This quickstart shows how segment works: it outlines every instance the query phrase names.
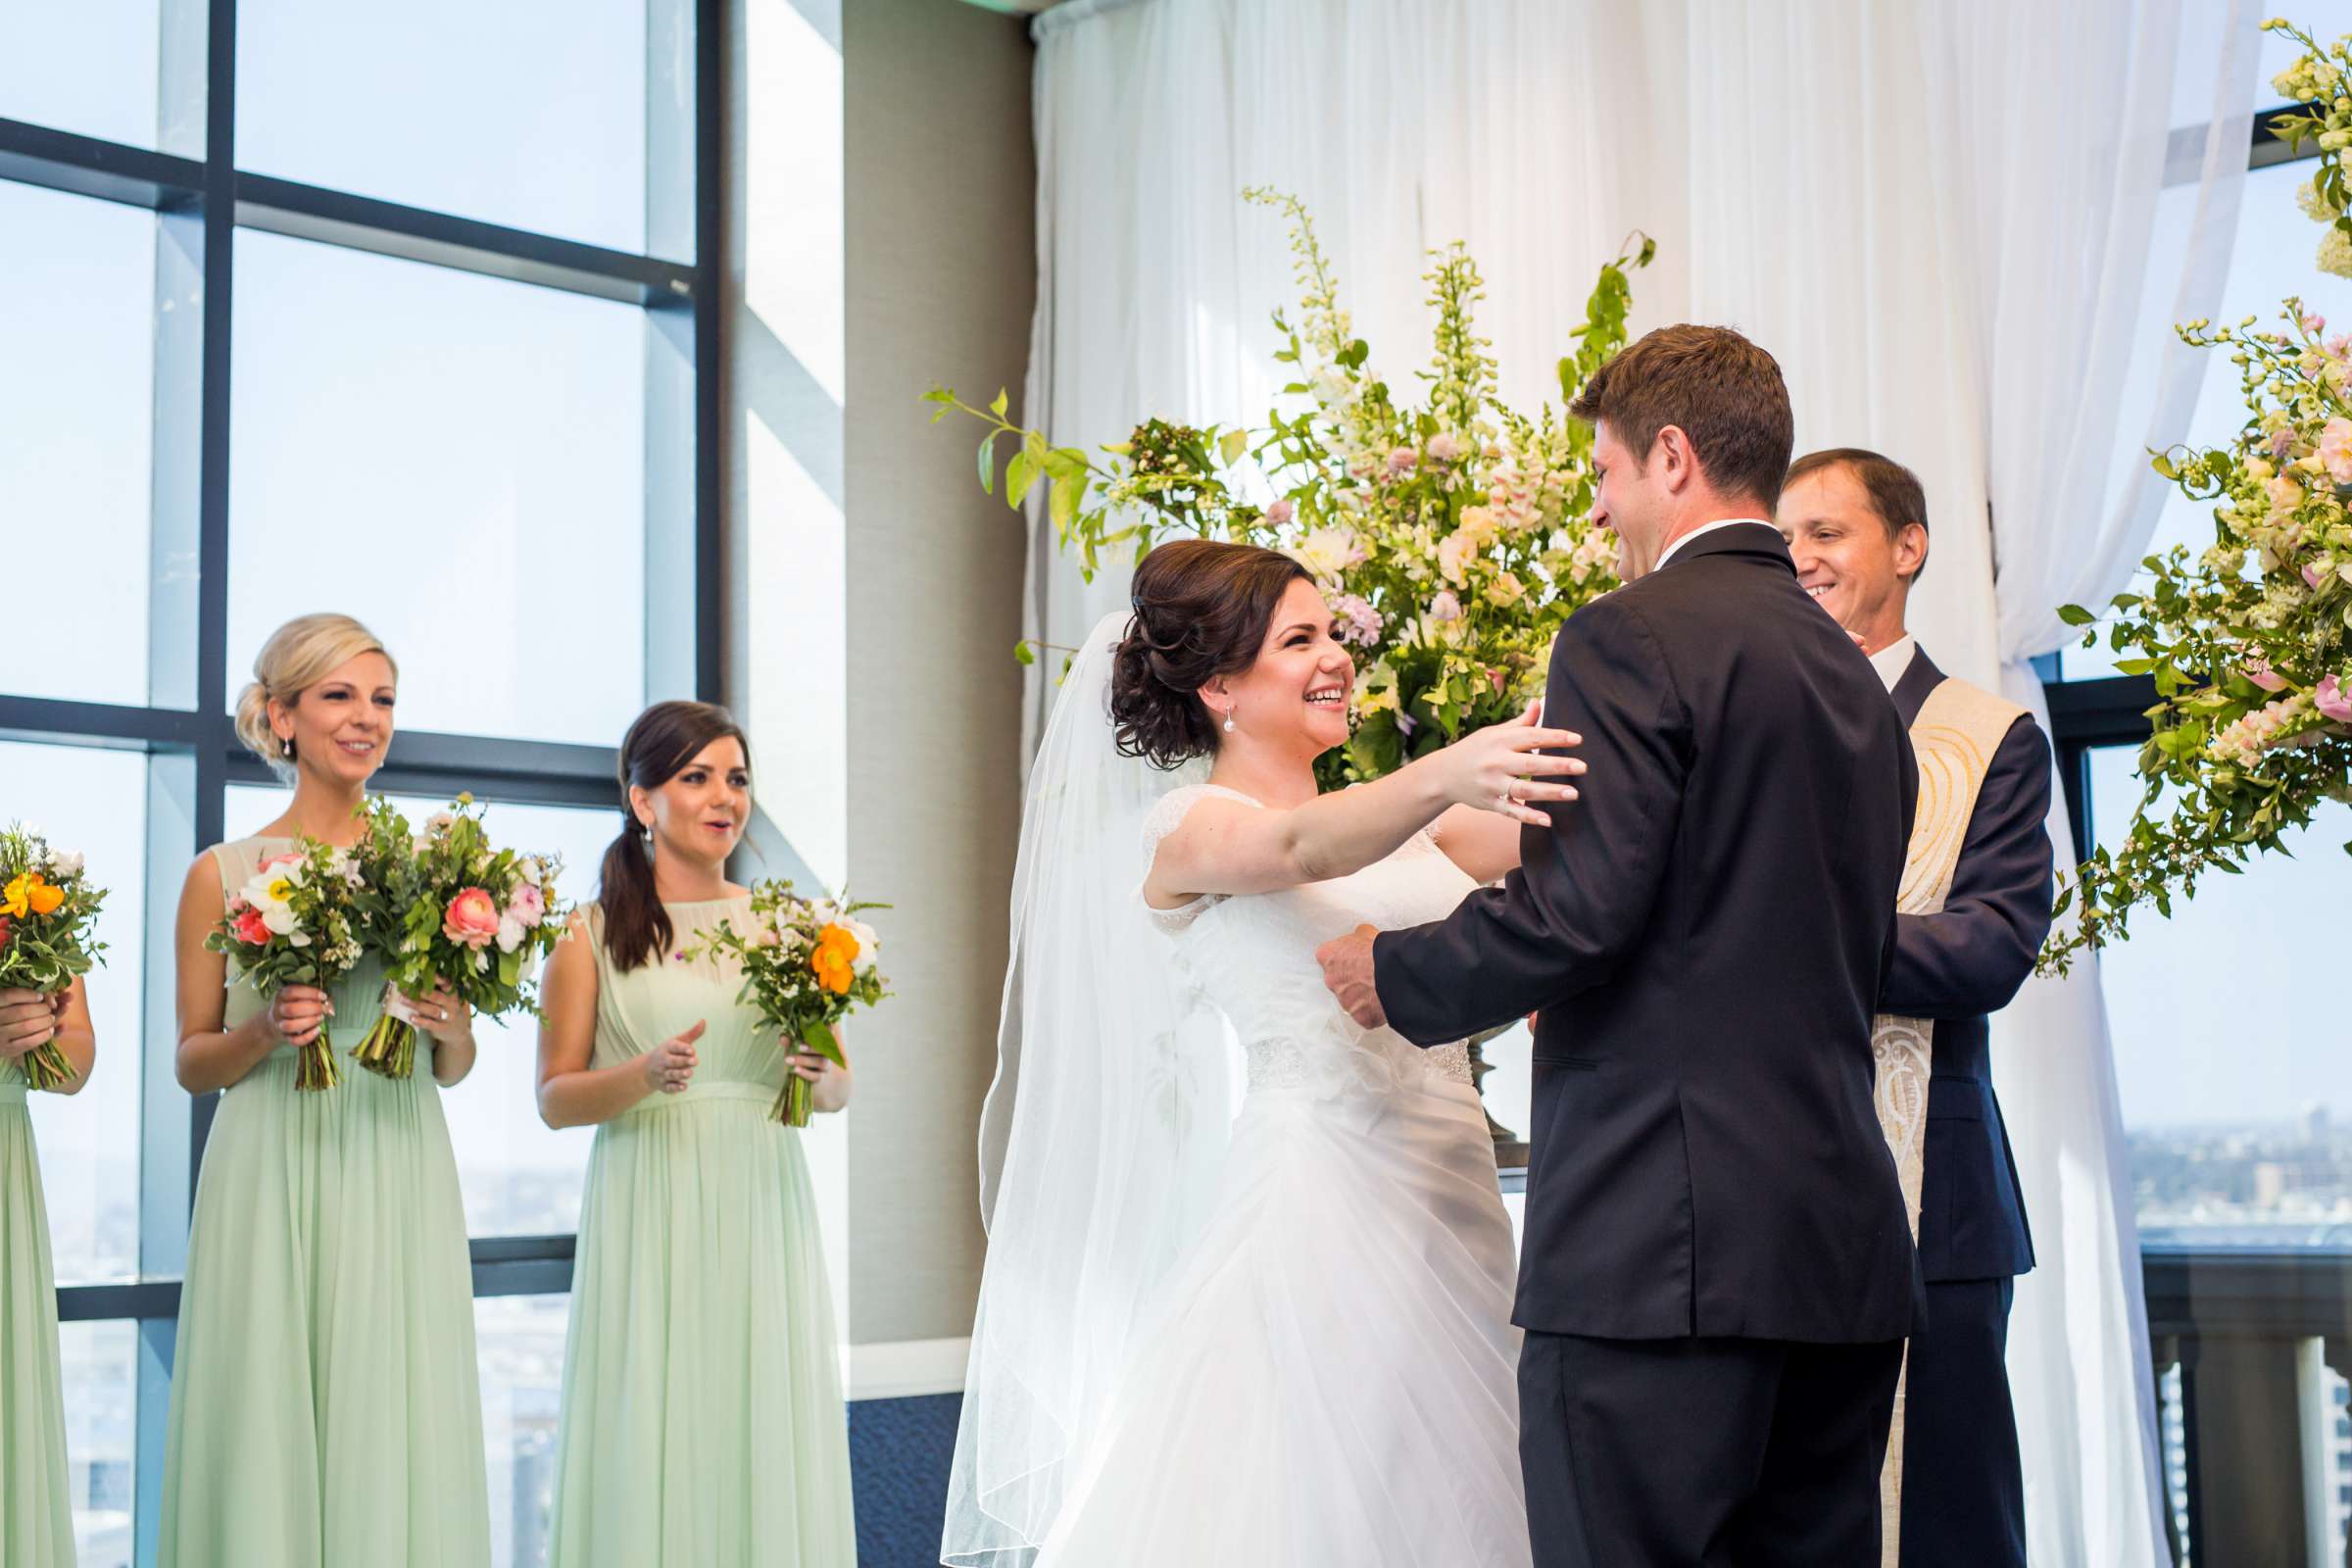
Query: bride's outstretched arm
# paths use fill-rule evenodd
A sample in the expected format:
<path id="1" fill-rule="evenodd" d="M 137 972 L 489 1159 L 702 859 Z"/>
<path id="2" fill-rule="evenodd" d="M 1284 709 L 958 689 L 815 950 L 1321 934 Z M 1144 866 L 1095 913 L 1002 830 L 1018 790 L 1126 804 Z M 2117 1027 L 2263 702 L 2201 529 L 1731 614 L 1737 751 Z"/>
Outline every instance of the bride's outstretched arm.
<path id="1" fill-rule="evenodd" d="M 1582 743 L 1579 734 L 1538 725 L 1533 708 L 1521 719 L 1475 733 L 1372 783 L 1325 795 L 1287 809 L 1264 808 L 1214 795 L 1200 802 L 1160 845 L 1145 885 L 1148 902 L 1168 908 L 1200 895 L 1262 893 L 1349 874 L 1386 857 L 1452 805 L 1470 806 L 1515 823 L 1549 824 L 1538 804 L 1575 800 L 1578 792 L 1566 777 L 1584 772 L 1582 760 L 1560 754 Z"/>
<path id="2" fill-rule="evenodd" d="M 1557 1004 L 1613 974 L 1636 948 L 1661 887 L 1695 746 L 1690 719 L 1655 633 L 1637 607 L 1610 595 L 1578 612 L 1557 636 L 1547 684 L 1550 711 L 1589 736 L 1592 760 L 1605 782 L 1578 811 L 1551 813 L 1546 830 L 1522 837 L 1528 858 L 1496 891 L 1475 893 L 1446 921 L 1379 935 L 1352 969 L 1338 964 L 1345 953 L 1326 959 L 1327 980 L 1354 986 L 1358 1021 L 1385 1021 L 1416 1044 L 1440 1044 Z"/>

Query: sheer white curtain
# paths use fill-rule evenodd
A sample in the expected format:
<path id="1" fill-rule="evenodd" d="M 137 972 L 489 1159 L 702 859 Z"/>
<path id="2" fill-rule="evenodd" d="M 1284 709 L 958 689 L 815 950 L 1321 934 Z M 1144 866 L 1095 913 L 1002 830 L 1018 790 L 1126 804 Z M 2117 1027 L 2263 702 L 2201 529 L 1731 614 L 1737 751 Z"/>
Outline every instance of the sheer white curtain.
<path id="1" fill-rule="evenodd" d="M 1637 328 L 1682 318 L 1732 322 L 1775 352 L 1791 386 L 1799 446 L 1876 446 L 1921 472 L 1935 522 L 1935 562 L 1913 602 L 1913 624 L 1944 668 L 2038 704 L 2025 661 L 2058 645 L 2057 604 L 2096 602 L 2119 588 L 2154 524 L 2156 494 L 2132 474 L 2140 448 L 2180 439 L 2194 396 L 2196 365 L 2141 330 L 2143 297 L 2172 301 L 2179 319 L 2216 308 L 2244 157 L 2254 13 L 2188 0 L 2187 70 L 2214 69 L 2209 153 L 2195 178 L 2202 212 L 2186 261 L 2152 245 L 2184 0 L 1813 1 L 1788 6 L 1710 0 L 1074 0 L 1037 24 L 1040 298 L 1025 407 L 1058 441 L 1114 441 L 1147 412 L 1209 420 L 1261 416 L 1271 398 L 1266 313 L 1295 295 L 1279 219 L 1238 200 L 1244 184 L 1276 183 L 1309 202 L 1375 367 L 1402 381 L 1426 355 L 1422 251 L 1458 236 L 1478 255 L 1490 286 L 1482 313 L 1513 399 L 1542 400 L 1597 265 L 1637 226 L 1660 238 L 1659 265 L 1636 276 Z M 2011 1357 L 2025 1449 L 2033 1561 L 2101 1567 L 2165 1561 L 2138 1264 L 2111 1057 L 2095 980 L 2034 985 L 1998 1024 L 1998 1066 L 2041 1262 L 2019 1291 Z M 1127 594 L 1116 568 L 1084 592 L 1045 532 L 1033 545 L 1031 621 L 1063 644 Z"/>
<path id="2" fill-rule="evenodd" d="M 1680 211 L 1639 193 L 1679 180 L 1674 140 L 1641 122 L 1648 104 L 1674 92 L 1678 60 L 1649 14 L 1603 0 L 1483 0 L 1477 7 L 1403 0 L 1077 0 L 1040 19 L 1036 98 L 1040 290 L 1024 410 L 1058 441 L 1089 446 L 1122 438 L 1147 412 L 1220 420 L 1262 419 L 1275 395 L 1269 312 L 1296 299 L 1282 216 L 1240 200 L 1245 185 L 1274 185 L 1307 202 L 1374 368 L 1406 387 L 1429 356 L 1423 251 L 1459 237 L 1473 245 L 1490 286 L 1481 319 L 1503 352 L 1505 392 L 1532 405 L 1543 400 L 1598 267 L 1640 222 L 1665 237 L 1660 266 L 1637 278 L 1637 297 L 1673 297 L 1686 253 L 1679 237 L 1655 228 Z M 1042 529 L 1031 562 L 1029 619 L 1050 642 L 1065 645 L 1127 597 L 1123 572 L 1109 568 L 1087 590 Z M 1042 681 L 1032 694 L 1032 733 L 1051 696 Z"/>
<path id="3" fill-rule="evenodd" d="M 1975 246 L 1974 327 L 1980 351 L 2003 690 L 2048 721 L 2041 684 L 2030 662 L 2074 640 L 2056 607 L 2101 604 L 2124 587 L 2156 525 L 2166 487 L 2145 457 L 2185 437 L 2206 357 L 2142 323 L 2190 319 L 2217 310 L 2233 241 L 2250 131 L 2261 12 L 2248 0 L 2187 7 L 2184 20 L 2117 0 L 2032 11 L 1965 8 L 1942 13 L 1936 52 L 1973 65 L 1936 120 L 1960 150 L 1953 172 Z M 2034 980 L 1993 1023 L 1992 1053 L 2038 1248 L 2061 1266 L 2038 1271 L 2019 1294 L 2009 1355 L 2015 1381 L 2034 1392 L 2020 1402 L 2034 1551 L 2064 1545 L 2091 1563 L 2164 1558 L 2162 1525 L 2146 1518 L 2161 1490 L 2137 1483 L 2158 1469 L 2139 1260 L 2106 1008 L 2093 965 L 2063 980 Z M 2152 242 L 2156 203 L 2167 166 L 2176 74 L 2195 92 L 2205 133 L 2184 132 L 2172 156 L 2193 159 L 2197 177 L 2173 197 L 2195 203 L 2182 254 Z M 2073 63 L 2105 56 L 2114 93 L 2081 93 Z M 2145 1454 L 2136 1469 L 2116 1438 L 2137 1418 Z M 2064 860 L 2072 848 L 2062 800 L 2054 799 L 2050 828 Z"/>

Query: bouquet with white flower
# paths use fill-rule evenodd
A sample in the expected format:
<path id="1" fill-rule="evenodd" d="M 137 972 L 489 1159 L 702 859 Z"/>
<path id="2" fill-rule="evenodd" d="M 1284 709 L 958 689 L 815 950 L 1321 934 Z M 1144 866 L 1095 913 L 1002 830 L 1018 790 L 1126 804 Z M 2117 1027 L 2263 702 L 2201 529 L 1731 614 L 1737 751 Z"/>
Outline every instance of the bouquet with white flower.
<path id="1" fill-rule="evenodd" d="M 1473 310 L 1484 289 L 1476 264 L 1459 243 L 1436 253 L 1428 278 L 1437 324 L 1426 407 L 1407 409 L 1368 367 L 1303 206 L 1283 193 L 1251 189 L 1247 198 L 1287 213 L 1303 295 L 1298 325 L 1277 312 L 1292 409 L 1271 411 L 1264 426 L 1200 429 L 1154 416 L 1099 458 L 1008 421 L 1003 391 L 984 411 L 941 386 L 927 394 L 939 419 L 958 410 L 989 424 L 978 451 L 981 484 L 993 490 L 996 445 L 1008 435 L 1019 445 L 1004 471 L 1004 499 L 1017 510 L 1040 481 L 1062 547 L 1076 549 L 1089 578 L 1109 551 L 1142 555 L 1163 533 L 1221 538 L 1286 550 L 1322 585 L 1358 668 L 1351 742 L 1320 764 L 1326 786 L 1377 777 L 1468 732 L 1518 717 L 1543 687 L 1546 652 L 1563 619 L 1616 584 L 1614 539 L 1590 526 L 1592 429 L 1547 406 L 1529 416 L 1499 403 L 1489 340 L 1476 335 Z M 1655 242 L 1639 237 L 1601 270 L 1575 351 L 1557 365 L 1563 406 L 1625 342 L 1630 270 L 1649 263 Z"/>
<path id="2" fill-rule="evenodd" d="M 327 989 L 356 963 L 363 950 L 359 934 L 368 919 L 363 900 L 368 885 L 357 856 L 304 835 L 291 851 L 267 858 L 239 892 L 230 897 L 224 915 L 206 940 L 206 947 L 224 955 L 236 976 L 251 981 L 266 1001 L 290 984 Z M 332 1089 L 340 1080 L 325 1023 L 300 1050 L 296 1088 L 313 1092 Z"/>
<path id="3" fill-rule="evenodd" d="M 94 939 L 95 923 L 107 892 L 87 880 L 80 854 L 53 848 L 39 830 L 15 823 L 0 833 L 0 990 L 27 990 L 52 999 L 102 959 L 105 945 Z M 17 1065 L 31 1089 L 56 1092 L 74 1080 L 74 1067 L 53 1039 L 25 1054 Z"/>
<path id="4" fill-rule="evenodd" d="M 726 919 L 681 954 L 690 962 L 723 954 L 737 960 L 744 978 L 738 1001 L 754 1007 L 788 1040 L 839 1065 L 848 1065 L 835 1028 L 854 1007 L 873 1005 L 891 994 L 878 967 L 878 940 L 872 928 L 856 917 L 863 911 L 891 906 L 871 902 L 812 901 L 794 894 L 790 881 L 768 881 L 752 889 L 748 930 L 739 931 Z M 788 1068 L 773 1118 L 795 1128 L 807 1126 L 812 1110 L 810 1082 Z"/>
<path id="5" fill-rule="evenodd" d="M 539 1011 L 535 983 L 539 962 L 563 935 L 562 909 L 555 891 L 561 858 L 497 848 L 490 843 L 473 797 L 462 793 L 449 808 L 426 819 L 423 832 L 412 838 L 406 818 L 381 799 L 371 803 L 365 851 L 372 882 L 384 891 L 384 916 L 368 936 L 385 957 L 388 986 L 410 997 L 424 997 L 444 985 L 481 1017 Z M 388 1078 L 407 1078 L 414 1069 L 416 1027 L 388 1010 L 352 1054 L 362 1065 Z"/>

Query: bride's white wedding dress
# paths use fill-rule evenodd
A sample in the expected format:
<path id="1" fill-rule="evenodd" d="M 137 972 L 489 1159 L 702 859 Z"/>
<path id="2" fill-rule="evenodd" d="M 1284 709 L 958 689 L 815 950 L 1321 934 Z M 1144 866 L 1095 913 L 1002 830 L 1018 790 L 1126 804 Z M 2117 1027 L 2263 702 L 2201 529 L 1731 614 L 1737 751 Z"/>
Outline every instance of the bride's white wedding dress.
<path id="1" fill-rule="evenodd" d="M 1423 1052 L 1390 1031 L 1358 1029 L 1322 986 L 1316 947 L 1364 923 L 1395 929 L 1445 917 L 1473 886 L 1425 832 L 1380 862 L 1350 876 L 1264 895 L 1204 899 L 1151 918 L 1177 945 L 1182 972 L 1222 1013 L 1244 1045 L 1250 1085 L 1203 1225 L 1140 1320 L 1102 1414 L 1081 1455 L 1036 1568 L 1518 1568 L 1530 1559 L 1518 1457 L 1513 1245 L 1483 1114 L 1460 1045 Z M 1206 793 L 1235 794 L 1200 784 L 1169 792 L 1145 827 L 1145 859 Z"/>

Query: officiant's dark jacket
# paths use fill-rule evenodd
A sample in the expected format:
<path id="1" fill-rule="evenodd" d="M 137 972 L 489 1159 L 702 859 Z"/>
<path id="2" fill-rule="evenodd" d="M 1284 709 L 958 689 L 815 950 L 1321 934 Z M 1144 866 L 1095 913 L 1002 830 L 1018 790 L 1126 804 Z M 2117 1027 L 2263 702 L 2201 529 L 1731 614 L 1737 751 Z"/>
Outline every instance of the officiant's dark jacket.
<path id="1" fill-rule="evenodd" d="M 1895 904 L 1918 789 L 1913 751 L 1881 680 L 1847 635 L 1803 593 L 1778 532 L 1758 522 L 1697 536 L 1656 571 L 1576 612 L 1554 643 L 1544 721 L 1582 733 L 1580 800 L 1550 809 L 1552 827 L 1523 833 L 1523 867 L 1439 924 L 1380 935 L 1375 950 L 1377 992 L 1394 1028 L 1427 1046 L 1541 1011 L 1534 1048 L 1533 1147 L 1515 1321 L 1532 1331 L 1636 1341 L 1696 1336 L 1840 1344 L 1892 1342 L 1910 1331 L 1921 1284 L 1896 1173 L 1873 1107 L 1872 1018 L 1893 955 Z"/>
<path id="2" fill-rule="evenodd" d="M 2029 975 L 2051 923 L 2054 850 L 2046 829 L 2052 764 L 2048 743 L 2031 716 L 2018 717 L 1989 761 L 1941 913 L 1898 916 L 1895 955 L 1880 1004 L 1885 1011 L 1934 1020 L 1932 1076 L 1926 1135 L 1919 1248 L 1926 1279 L 1933 1283 L 2011 1277 L 2031 1270 L 2034 1258 L 2016 1167 L 1989 1073 L 1987 1014 L 2008 1004 Z M 1894 706 L 1907 730 L 1943 675 L 1921 649 L 1892 690 Z"/>

